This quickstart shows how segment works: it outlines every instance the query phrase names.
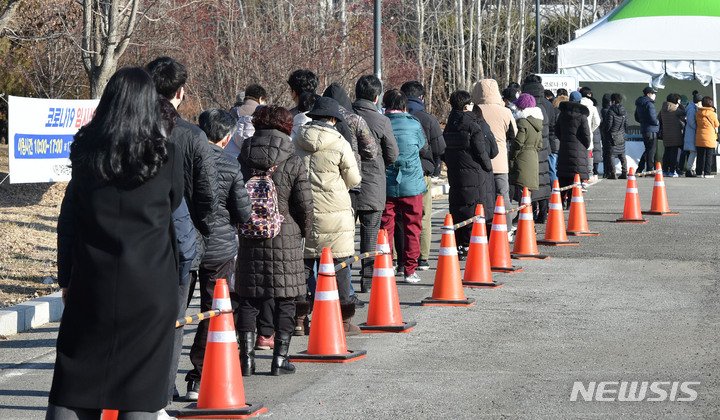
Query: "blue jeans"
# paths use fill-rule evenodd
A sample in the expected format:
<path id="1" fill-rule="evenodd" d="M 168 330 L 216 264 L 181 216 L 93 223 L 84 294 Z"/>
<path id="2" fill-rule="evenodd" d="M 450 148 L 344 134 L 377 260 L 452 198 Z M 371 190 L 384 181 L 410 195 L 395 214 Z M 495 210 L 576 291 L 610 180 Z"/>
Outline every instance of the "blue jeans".
<path id="1" fill-rule="evenodd" d="M 558 179 L 557 176 L 557 163 L 558 155 L 555 153 L 549 153 L 548 158 L 549 171 L 550 179 L 551 183 Z"/>

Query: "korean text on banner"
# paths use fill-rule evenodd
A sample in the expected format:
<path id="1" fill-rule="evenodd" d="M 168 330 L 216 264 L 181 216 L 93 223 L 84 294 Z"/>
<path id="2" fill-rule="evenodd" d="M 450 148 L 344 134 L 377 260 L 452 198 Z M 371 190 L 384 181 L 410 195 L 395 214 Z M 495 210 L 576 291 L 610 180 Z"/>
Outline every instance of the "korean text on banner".
<path id="1" fill-rule="evenodd" d="M 69 181 L 71 177 L 69 156 L 70 146 L 78 129 L 89 122 L 93 116 L 99 100 L 74 100 L 29 98 L 9 96 L 9 170 L 11 183 L 25 183 Z"/>

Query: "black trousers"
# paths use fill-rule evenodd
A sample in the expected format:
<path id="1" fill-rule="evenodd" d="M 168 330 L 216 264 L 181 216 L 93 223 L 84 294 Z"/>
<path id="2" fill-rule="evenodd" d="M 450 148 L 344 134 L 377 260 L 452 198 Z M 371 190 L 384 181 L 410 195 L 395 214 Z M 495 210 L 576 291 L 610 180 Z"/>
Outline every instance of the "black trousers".
<path id="1" fill-rule="evenodd" d="M 383 210 L 374 211 L 360 210 L 356 212 L 356 216 L 360 223 L 360 253 L 376 251 L 377 238 L 381 223 Z M 374 258 L 367 258 L 361 261 L 362 265 L 361 272 L 361 280 L 366 279 L 371 283 L 373 275 Z"/>
<path id="2" fill-rule="evenodd" d="M 263 306 L 267 305 L 267 301 L 272 301 L 275 309 L 273 316 L 273 323 L 275 332 L 290 334 L 294 333 L 295 325 L 294 317 L 295 315 L 295 297 L 281 298 L 247 298 L 239 297 L 238 320 L 235 329 L 239 332 L 251 332 L 255 331 L 256 319 Z"/>
<path id="3" fill-rule="evenodd" d="M 663 156 L 663 171 L 672 173 L 677 171 L 681 169 L 679 165 L 681 150 L 681 146 L 670 146 L 665 148 Z"/>
<path id="4" fill-rule="evenodd" d="M 335 272 L 339 299 L 340 303 L 348 303 L 350 294 L 351 274 L 349 266 Z M 319 267 L 320 263 L 320 259 L 304 259 L 306 281 L 309 285 L 315 278 L 315 266 Z M 334 258 L 333 263 L 337 265 L 345 260 L 344 258 Z M 313 297 L 315 292 L 313 289 Z"/>
<path id="5" fill-rule="evenodd" d="M 655 159 L 657 147 L 657 133 L 651 132 L 642 132 L 643 138 L 643 142 L 645 146 L 645 150 L 642 155 L 638 164 L 637 172 L 650 171 L 655 169 Z"/>
<path id="6" fill-rule="evenodd" d="M 696 172 L 698 176 L 703 175 L 712 175 L 712 162 L 714 155 L 714 148 L 701 147 L 697 147 L 697 157 Z"/>
<path id="7" fill-rule="evenodd" d="M 214 290 L 217 279 L 223 278 L 227 279 L 234 268 L 234 257 L 229 260 L 221 263 L 215 263 L 201 264 L 199 272 L 199 280 L 201 296 L 200 309 L 203 312 L 211 310 Z M 207 339 L 209 324 L 210 319 L 206 319 L 199 322 L 192 346 L 190 352 L 190 360 L 194 367 L 186 375 L 185 381 L 199 381 L 201 377 Z M 230 291 L 230 296 L 233 309 L 237 308 L 239 304 L 239 299 L 234 291 Z"/>

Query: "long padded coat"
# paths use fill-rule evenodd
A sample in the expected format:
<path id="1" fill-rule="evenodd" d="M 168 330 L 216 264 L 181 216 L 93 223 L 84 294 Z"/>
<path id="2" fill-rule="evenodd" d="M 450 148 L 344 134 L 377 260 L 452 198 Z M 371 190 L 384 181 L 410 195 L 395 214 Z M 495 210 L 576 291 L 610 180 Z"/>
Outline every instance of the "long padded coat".
<path id="1" fill-rule="evenodd" d="M 449 198 L 449 210 L 456 223 L 474 216 L 476 204 L 482 204 L 485 210 L 486 220 L 491 221 L 496 198 L 493 169 L 491 161 L 493 155 L 490 151 L 489 143 L 495 143 L 495 137 L 487 124 L 483 121 L 478 119 L 472 112 L 452 111 L 449 116 L 444 131 L 444 137 L 446 145 L 445 153 L 443 158 L 447 166 L 448 181 L 450 185 Z"/>
<path id="2" fill-rule="evenodd" d="M 519 194 L 522 194 L 522 188 L 527 188 L 530 190 L 538 190 L 539 186 L 539 170 L 538 151 L 543 149 L 543 139 L 542 135 L 543 119 L 542 111 L 537 107 L 523 109 L 517 113 L 519 118 L 517 121 L 518 131 L 517 135 L 510 143 L 510 149 L 508 153 L 509 163 L 509 184 L 520 188 Z"/>
<path id="3" fill-rule="evenodd" d="M 538 188 L 530 193 L 532 201 L 546 200 L 550 198 L 552 185 L 550 180 L 549 157 L 552 149 L 551 142 L 557 142 L 556 135 L 554 131 L 556 122 L 557 115 L 552 103 L 545 98 L 543 85 L 535 82 L 531 82 L 522 84 L 522 91 L 532 95 L 536 101 L 536 105 L 541 111 L 543 119 L 542 136 L 543 147 L 538 150 Z"/>
<path id="4" fill-rule="evenodd" d="M 296 155 L 294 145 L 288 136 L 278 130 L 264 129 L 255 131 L 255 135 L 244 142 L 239 157 L 245 183 L 252 175 L 252 169 L 265 170 L 277 165 L 272 177 L 277 193 L 279 210 L 285 217 L 279 233 L 274 239 L 253 239 L 240 237 L 237 262 L 236 291 L 241 297 L 252 298 L 278 298 L 304 296 L 306 292 L 302 247 L 302 239 L 311 229 L 313 217 L 313 200 L 305 166 L 300 157 Z"/>
<path id="5" fill-rule="evenodd" d="M 323 247 L 330 247 L 335 258 L 348 257 L 354 255 L 355 221 L 348 190 L 361 183 L 360 173 L 349 143 L 331 125 L 315 122 L 302 126 L 295 141 L 298 156 L 302 158 L 308 172 L 308 178 L 312 190 L 314 205 L 314 216 L 312 228 L 306 236 L 304 258 L 320 258 Z"/>
<path id="6" fill-rule="evenodd" d="M 683 128 L 685 124 L 685 118 L 686 112 L 684 107 L 680 106 L 676 103 L 672 103 L 665 101 L 662 106 L 659 117 L 662 125 L 662 138 L 664 147 L 682 147 L 684 142 Z"/>
<path id="7" fill-rule="evenodd" d="M 623 104 L 612 104 L 607 110 L 603 123 L 604 134 L 608 140 L 608 145 L 611 149 L 612 155 L 625 154 L 625 136 L 627 128 L 627 114 Z"/>
<path id="8" fill-rule="evenodd" d="M 92 409 L 114 409 L 126 411 L 157 411 L 167 406 L 168 375 L 172 359 L 179 278 L 177 244 L 172 213 L 179 205 L 183 196 L 183 161 L 180 148 L 170 143 L 168 147 L 168 160 L 154 177 L 137 187 L 124 187 L 112 182 L 100 182 L 91 174 L 78 167 L 73 168 L 73 175 L 65 194 L 58 223 L 58 281 L 61 287 L 68 287 L 68 295 L 58 336 L 55 369 L 49 402 L 56 405 Z"/>
<path id="9" fill-rule="evenodd" d="M 588 155 L 587 150 L 591 142 L 591 134 L 588 122 L 588 117 L 590 113 L 587 107 L 579 103 L 578 102 L 561 102 L 559 106 L 560 112 L 556 125 L 555 132 L 560 140 L 560 147 L 558 155 L 557 174 L 559 178 L 574 178 L 575 174 L 579 174 L 582 180 L 589 180 L 588 167 Z"/>

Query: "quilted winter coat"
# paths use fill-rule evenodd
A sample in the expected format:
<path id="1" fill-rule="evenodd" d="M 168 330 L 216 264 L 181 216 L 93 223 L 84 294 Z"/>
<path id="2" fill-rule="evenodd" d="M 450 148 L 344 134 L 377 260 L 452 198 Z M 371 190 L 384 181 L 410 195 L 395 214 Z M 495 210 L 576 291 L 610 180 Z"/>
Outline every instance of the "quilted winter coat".
<path id="1" fill-rule="evenodd" d="M 509 162 L 509 184 L 520 188 L 520 193 L 525 187 L 531 190 L 537 190 L 539 187 L 539 172 L 538 151 L 543 149 L 543 139 L 542 135 L 543 121 L 542 111 L 538 107 L 533 107 L 518 111 L 518 115 L 519 119 L 517 120 L 518 132 L 516 137 L 510 142 L 510 151 L 508 152 Z"/>
<path id="2" fill-rule="evenodd" d="M 682 146 L 684 141 L 683 136 L 684 118 L 686 114 L 684 107 L 678 105 L 678 104 L 665 101 L 662 106 L 660 113 L 660 118 L 662 126 L 662 138 L 664 147 L 673 147 Z"/>
<path id="3" fill-rule="evenodd" d="M 474 87 L 472 93 L 473 102 L 482 110 L 484 120 L 490 128 L 493 134 L 497 143 L 499 153 L 496 157 L 492 159 L 493 172 L 496 174 L 504 174 L 508 173 L 507 141 L 508 131 L 514 136 L 517 132 L 517 128 L 515 120 L 510 109 L 506 108 L 502 99 L 497 83 L 494 79 L 481 79 Z"/>
<path id="4" fill-rule="evenodd" d="M 360 173 L 350 145 L 331 125 L 319 122 L 312 122 L 301 127 L 295 142 L 298 155 L 303 159 L 311 186 L 314 204 L 314 218 L 311 230 L 306 237 L 304 258 L 320 258 L 323 247 L 331 247 L 334 258 L 342 258 L 352 256 L 354 251 L 355 221 L 350 199 L 349 190 L 361 183 Z"/>
<path id="5" fill-rule="evenodd" d="M 302 251 L 302 238 L 307 236 L 311 228 L 313 219 L 313 198 L 305 166 L 300 157 L 296 155 L 294 145 L 288 136 L 277 130 L 257 130 L 253 136 L 244 142 L 239 157 L 245 183 L 252 175 L 252 169 L 265 170 L 277 165 L 272 177 L 277 193 L 279 210 L 285 217 L 279 233 L 275 238 L 261 239 L 239 238 L 235 289 L 239 296 L 247 298 L 277 298 L 301 296 L 307 294 Z"/>
<path id="6" fill-rule="evenodd" d="M 587 150 L 590 145 L 591 139 L 591 134 L 588 122 L 588 118 L 590 113 L 587 107 L 579 103 L 570 101 L 559 103 L 560 114 L 557 120 L 555 132 L 560 140 L 560 147 L 558 155 L 557 174 L 559 178 L 574 178 L 575 174 L 579 174 L 582 180 L 589 180 L 588 167 L 588 155 Z"/>
<path id="7" fill-rule="evenodd" d="M 608 140 L 609 145 L 612 149 L 613 156 L 620 154 L 625 154 L 625 137 L 627 126 L 627 114 L 623 104 L 613 104 L 608 109 L 603 123 L 603 127 Z"/>
<path id="8" fill-rule="evenodd" d="M 709 107 L 699 107 L 695 116 L 697 125 L 696 136 L 696 147 L 714 148 L 716 147 L 717 129 L 720 124 L 716 113 L 714 109 Z"/>

